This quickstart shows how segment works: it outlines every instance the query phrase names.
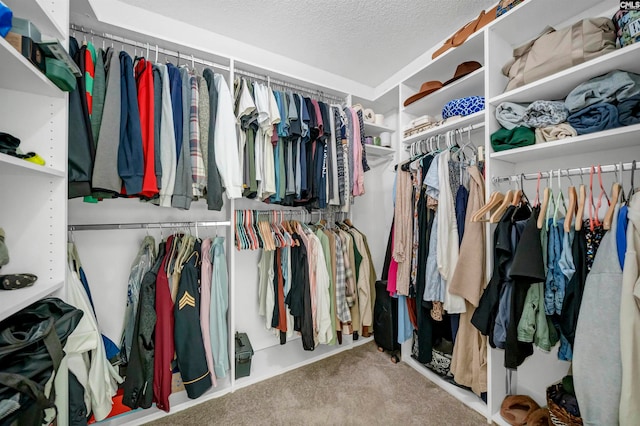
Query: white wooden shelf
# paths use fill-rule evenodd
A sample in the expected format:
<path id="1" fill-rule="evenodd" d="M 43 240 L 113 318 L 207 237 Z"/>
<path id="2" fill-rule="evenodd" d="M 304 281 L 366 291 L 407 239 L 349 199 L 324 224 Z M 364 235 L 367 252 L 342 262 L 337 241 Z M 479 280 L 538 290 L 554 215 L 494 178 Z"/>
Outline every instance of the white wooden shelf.
<path id="1" fill-rule="evenodd" d="M 6 291 L 2 289 L 2 296 L 0 299 L 0 320 L 4 319 L 24 308 L 62 288 L 64 281 L 47 281 L 40 277 L 32 286 L 21 289 Z"/>
<path id="2" fill-rule="evenodd" d="M 368 136 L 372 135 L 375 136 L 379 135 L 380 133 L 387 132 L 395 132 L 395 129 L 382 125 L 371 123 L 364 121 L 365 134 Z"/>
<path id="3" fill-rule="evenodd" d="M 452 48 L 440 55 L 421 70 L 402 82 L 404 84 L 412 88 L 417 92 L 422 83 L 433 80 L 445 82 L 453 77 L 457 66 L 463 62 L 474 61 L 484 64 L 484 35 L 485 27 L 479 31 L 472 34 L 461 46 Z M 443 43 L 438 43 L 439 48 Z"/>
<path id="4" fill-rule="evenodd" d="M 485 110 L 478 112 L 446 124 L 431 128 L 424 132 L 410 136 L 401 141 L 405 144 L 409 144 L 415 141 L 428 138 L 435 135 L 446 133 L 447 131 L 465 127 L 484 122 L 485 114 Z"/>
<path id="5" fill-rule="evenodd" d="M 241 388 L 284 373 L 321 360 L 341 352 L 367 343 L 373 340 L 373 337 L 365 338 L 361 338 L 356 341 L 352 341 L 351 336 L 344 335 L 343 338 L 343 344 L 331 346 L 325 345 L 320 345 L 312 351 L 307 351 L 303 350 L 302 345 L 299 339 L 293 340 L 283 345 L 278 345 L 272 346 L 256 351 L 252 357 L 251 374 L 250 376 L 240 378 L 235 381 L 235 388 Z"/>
<path id="6" fill-rule="evenodd" d="M 617 69 L 631 72 L 640 73 L 640 42 L 620 49 L 541 79 L 491 98 L 488 103 L 496 106 L 504 101 L 517 102 L 531 102 L 537 100 L 562 100 L 578 85 L 591 79 Z"/>
<path id="7" fill-rule="evenodd" d="M 218 386 L 209 390 L 197 399 L 190 399 L 185 391 L 171 394 L 169 399 L 170 403 L 170 414 L 174 414 L 209 400 L 220 397 L 232 392 L 230 379 L 228 375 L 225 379 L 217 379 Z M 150 409 L 138 409 L 123 413 L 95 423 L 101 425 L 115 426 L 118 425 L 136 425 L 145 423 L 167 416 L 166 412 L 157 408 L 154 404 Z"/>
<path id="8" fill-rule="evenodd" d="M 0 37 L 0 76 L 0 88 L 59 98 L 64 96 L 64 92 L 56 86 L 39 70 L 32 64 L 13 47 L 4 38 Z"/>
<path id="9" fill-rule="evenodd" d="M 43 41 L 49 39 L 45 36 L 53 37 L 59 40 L 65 39 L 63 29 L 56 21 L 48 7 L 56 7 L 45 4 L 47 3 L 51 4 L 56 2 L 38 0 L 3 0 L 13 12 L 13 16 L 29 20 L 36 26 L 43 36 Z"/>
<path id="10" fill-rule="evenodd" d="M 510 426 L 510 425 L 507 421 L 503 419 L 499 411 L 494 413 L 493 414 L 491 420 L 494 423 L 500 426 Z"/>
<path id="11" fill-rule="evenodd" d="M 415 116 L 421 116 L 427 114 L 434 116 L 441 114 L 444 105 L 451 100 L 469 96 L 484 96 L 484 68 L 480 68 L 456 81 L 414 102 L 403 108 L 405 113 Z"/>
<path id="12" fill-rule="evenodd" d="M 533 0 L 523 2 L 487 26 L 488 30 L 495 33 L 515 47 L 523 44 L 539 35 L 546 26 L 554 26 L 562 25 L 567 21 L 575 22 L 579 19 L 575 17 L 595 6 L 603 5 L 608 8 L 607 2 L 612 7 L 619 7 L 619 2 L 612 0 L 591 0 L 569 1 L 545 0 Z"/>
<path id="13" fill-rule="evenodd" d="M 385 147 L 373 145 L 366 145 L 365 148 L 367 156 L 379 157 L 392 156 L 395 154 L 395 149 L 389 147 Z"/>
<path id="14" fill-rule="evenodd" d="M 424 376 L 432 382 L 463 403 L 468 407 L 473 409 L 486 418 L 487 418 L 489 414 L 487 405 L 476 395 L 472 392 L 468 391 L 450 383 L 413 358 L 411 357 L 403 357 L 402 361 L 406 363 Z"/>
<path id="15" fill-rule="evenodd" d="M 42 166 L 5 154 L 0 153 L 0 174 L 6 174 L 27 173 L 40 174 L 45 176 L 58 177 L 65 177 L 65 171 L 53 168 L 47 165 Z"/>
<path id="16" fill-rule="evenodd" d="M 549 142 L 503 151 L 491 153 L 489 158 L 504 161 L 511 163 L 519 163 L 529 161 L 549 159 L 572 155 L 578 153 L 587 153 L 612 150 L 620 148 L 625 148 L 637 146 L 640 153 L 640 124 L 628 126 Z"/>

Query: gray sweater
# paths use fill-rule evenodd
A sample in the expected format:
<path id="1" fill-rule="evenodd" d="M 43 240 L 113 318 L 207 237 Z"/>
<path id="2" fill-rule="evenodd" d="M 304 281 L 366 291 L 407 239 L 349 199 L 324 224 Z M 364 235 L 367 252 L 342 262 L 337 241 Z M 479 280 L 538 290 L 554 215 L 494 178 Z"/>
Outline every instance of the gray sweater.
<path id="1" fill-rule="evenodd" d="M 584 425 L 589 426 L 598 426 L 617 425 L 621 394 L 622 374 L 622 367 L 620 343 L 620 313 L 622 282 L 622 273 L 617 253 L 616 237 L 618 208 L 616 207 L 612 227 L 603 237 L 591 270 L 586 280 L 575 336 L 573 360 L 573 374 L 575 391 Z"/>
<path id="2" fill-rule="evenodd" d="M 118 152 L 120 137 L 121 88 L 119 55 L 113 54 L 112 48 L 107 50 L 107 58 L 109 62 L 107 84 L 102 115 L 102 122 L 106 125 L 101 125 L 96 151 L 95 162 L 93 170 L 92 185 L 94 189 L 120 193 L 122 186 L 122 182 L 117 169 Z"/>

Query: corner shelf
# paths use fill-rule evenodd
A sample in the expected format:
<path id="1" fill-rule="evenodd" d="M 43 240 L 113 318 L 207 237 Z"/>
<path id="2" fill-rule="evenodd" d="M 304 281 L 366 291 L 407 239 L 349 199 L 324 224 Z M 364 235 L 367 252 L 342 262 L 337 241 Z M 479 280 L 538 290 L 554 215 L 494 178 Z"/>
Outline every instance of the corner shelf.
<path id="1" fill-rule="evenodd" d="M 44 36 L 50 36 L 62 41 L 64 38 L 64 32 L 61 26 L 57 23 L 55 19 L 42 3 L 45 3 L 40 0 L 3 0 L 13 12 L 13 16 L 28 19 L 33 23 Z M 50 0 L 48 3 L 52 3 Z"/>
<path id="2" fill-rule="evenodd" d="M 587 0 L 558 2 L 557 0 L 537 0 L 523 2 L 488 25 L 488 31 L 494 32 L 503 39 L 508 41 L 513 46 L 518 46 L 536 37 L 546 25 L 555 26 L 561 25 L 566 21 L 574 18 L 590 8 L 603 4 L 604 0 Z M 612 7 L 618 6 L 617 2 L 608 0 Z"/>
<path id="3" fill-rule="evenodd" d="M 51 97 L 62 98 L 66 94 L 61 90 L 12 46 L 4 38 L 0 37 L 0 75 L 2 75 L 2 79 L 0 79 L 0 88 L 4 89 L 31 93 L 37 95 L 43 95 Z"/>
<path id="4" fill-rule="evenodd" d="M 395 149 L 389 147 L 385 147 L 373 145 L 365 145 L 366 156 L 379 157 L 393 156 L 395 153 Z"/>
<path id="5" fill-rule="evenodd" d="M 365 121 L 364 123 L 365 133 L 367 136 L 372 135 L 376 136 L 383 132 L 395 132 L 395 129 L 382 125 L 371 123 Z"/>
<path id="6" fill-rule="evenodd" d="M 231 392 L 231 381 L 229 376 L 222 379 L 217 379 L 219 385 L 210 389 L 197 399 L 190 399 L 185 391 L 173 393 L 169 397 L 171 410 L 170 414 L 174 414 L 202 403 L 225 395 Z M 167 413 L 157 408 L 154 404 L 150 409 L 138 409 L 126 412 L 116 416 L 111 417 L 95 423 L 102 426 L 137 424 L 141 424 L 167 416 Z"/>
<path id="7" fill-rule="evenodd" d="M 3 320 L 24 308 L 62 288 L 64 281 L 47 281 L 40 277 L 32 286 L 21 289 L 7 291 L 3 291 L 2 297 L 0 300 L 0 320 Z"/>
<path id="8" fill-rule="evenodd" d="M 464 62 L 471 61 L 476 61 L 484 65 L 484 37 L 485 27 L 474 33 L 461 45 L 448 50 L 433 60 L 421 70 L 417 72 L 401 83 L 418 90 L 422 83 L 432 80 L 438 80 L 444 82 L 452 78 L 458 65 Z M 439 48 L 443 43 L 438 43 Z"/>
<path id="9" fill-rule="evenodd" d="M 0 174 L 17 173 L 25 172 L 44 175 L 52 177 L 57 177 L 61 178 L 65 177 L 65 173 L 63 170 L 59 170 L 46 165 L 42 166 L 5 154 L 0 153 L 0 164 L 2 167 Z"/>
<path id="10" fill-rule="evenodd" d="M 638 73 L 640 72 L 640 43 L 621 48 L 607 54 L 525 85 L 491 98 L 488 103 L 494 106 L 506 101 L 515 102 L 530 102 L 541 99 L 548 100 L 560 100 L 565 98 L 569 92 L 582 83 L 594 77 L 602 75 L 616 69 Z"/>
<path id="11" fill-rule="evenodd" d="M 640 124 L 627 126 L 609 130 L 567 138 L 555 141 L 547 142 L 509 150 L 491 153 L 489 157 L 493 160 L 500 160 L 512 163 L 518 163 L 533 160 L 541 160 L 573 155 L 577 152 L 583 153 L 587 153 L 631 147 L 639 145 L 638 138 L 638 132 L 640 132 Z"/>
<path id="12" fill-rule="evenodd" d="M 431 128 L 424 132 L 407 137 L 402 140 L 403 144 L 409 144 L 418 140 L 445 133 L 448 131 L 484 122 L 485 114 L 485 110 L 483 110 L 470 115 L 443 125 Z"/>
<path id="13" fill-rule="evenodd" d="M 439 115 L 444 105 L 448 102 L 454 99 L 470 96 L 484 96 L 484 68 L 480 68 L 456 81 L 422 98 L 403 108 L 403 112 L 416 116 L 421 116 L 427 114 L 434 115 Z"/>
<path id="14" fill-rule="evenodd" d="M 431 371 L 428 368 L 411 357 L 403 357 L 402 361 L 409 365 L 428 379 L 454 397 L 486 418 L 489 414 L 487 405 L 476 395 L 472 392 L 461 388 L 446 381 L 442 377 Z"/>

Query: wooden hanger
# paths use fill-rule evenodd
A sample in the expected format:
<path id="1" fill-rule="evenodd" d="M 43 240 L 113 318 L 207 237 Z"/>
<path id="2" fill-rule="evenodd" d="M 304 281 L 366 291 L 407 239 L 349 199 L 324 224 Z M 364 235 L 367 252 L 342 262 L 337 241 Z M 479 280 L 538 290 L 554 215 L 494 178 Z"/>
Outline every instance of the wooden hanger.
<path id="1" fill-rule="evenodd" d="M 489 221 L 491 223 L 498 223 L 513 200 L 515 195 L 515 191 L 511 190 L 508 190 L 502 202 L 498 207 L 492 214 Z"/>
<path id="2" fill-rule="evenodd" d="M 568 189 L 569 201 L 567 208 L 567 213 L 565 217 L 564 228 L 565 232 L 571 232 L 571 225 L 572 221 L 577 209 L 577 205 L 578 201 L 577 192 L 575 186 L 571 185 Z M 577 220 L 576 225 L 577 227 Z"/>
<path id="3" fill-rule="evenodd" d="M 612 186 L 610 201 L 610 204 L 605 214 L 603 221 L 603 228 L 606 230 L 610 230 L 612 225 L 616 205 L 618 204 L 622 190 L 622 186 L 619 182 L 615 182 Z"/>
<path id="4" fill-rule="evenodd" d="M 545 188 L 543 192 L 543 198 L 540 212 L 537 223 L 538 229 L 542 229 L 543 225 L 544 227 L 544 222 L 546 218 L 546 212 L 550 198 L 551 198 L 551 189 L 549 188 Z"/>
<path id="5" fill-rule="evenodd" d="M 501 204 L 505 197 L 501 192 L 497 191 L 492 193 L 487 203 L 474 213 L 472 217 L 472 222 L 484 222 L 489 221 L 483 217 L 488 213 L 500 204 Z"/>
<path id="6" fill-rule="evenodd" d="M 613 222 L 613 215 L 616 209 L 616 206 L 620 200 L 621 193 L 624 197 L 624 191 L 620 182 L 621 179 L 618 178 L 618 167 L 616 164 L 616 176 L 617 182 L 614 182 L 611 188 L 611 202 L 609 203 L 609 207 L 604 215 L 604 219 L 602 222 L 602 227 L 607 230 L 607 231 L 611 229 L 611 225 Z M 622 164 L 620 164 L 620 173 L 622 173 Z"/>

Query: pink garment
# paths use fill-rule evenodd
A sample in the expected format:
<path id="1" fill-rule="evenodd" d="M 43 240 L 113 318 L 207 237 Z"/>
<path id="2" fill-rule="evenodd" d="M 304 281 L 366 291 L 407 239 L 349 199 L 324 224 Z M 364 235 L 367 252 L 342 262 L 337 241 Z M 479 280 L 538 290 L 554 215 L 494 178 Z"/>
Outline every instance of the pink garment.
<path id="1" fill-rule="evenodd" d="M 387 291 L 394 297 L 397 293 L 397 276 L 398 264 L 393 257 L 391 257 L 387 281 Z M 395 237 L 395 232 L 392 228 L 392 242 L 391 244 L 393 248 Z"/>
<path id="2" fill-rule="evenodd" d="M 353 108 L 349 109 L 353 119 L 353 141 L 352 139 L 354 156 L 353 173 L 353 189 L 352 193 L 354 196 L 364 195 L 364 169 L 362 163 L 362 156 L 363 146 L 362 148 L 359 120 L 357 113 Z"/>
<path id="3" fill-rule="evenodd" d="M 217 386 L 216 375 L 215 377 L 210 331 L 210 314 L 211 296 L 212 270 L 211 247 L 212 243 L 211 239 L 207 238 L 201 244 L 202 263 L 201 270 L 201 285 L 200 318 L 202 337 L 206 355 L 207 364 L 212 379 L 213 387 Z"/>

